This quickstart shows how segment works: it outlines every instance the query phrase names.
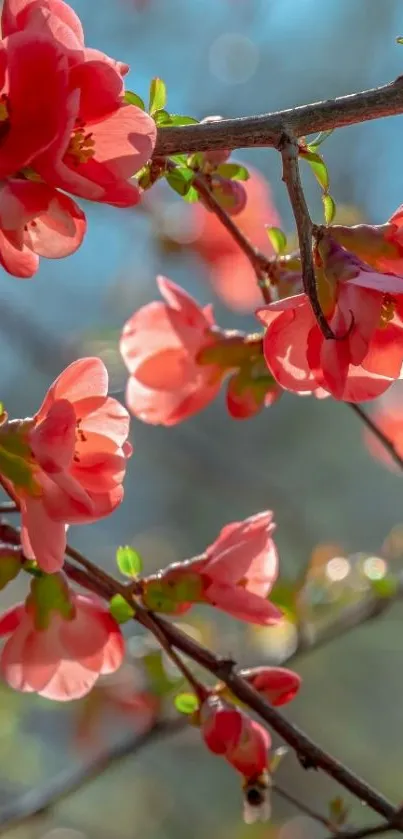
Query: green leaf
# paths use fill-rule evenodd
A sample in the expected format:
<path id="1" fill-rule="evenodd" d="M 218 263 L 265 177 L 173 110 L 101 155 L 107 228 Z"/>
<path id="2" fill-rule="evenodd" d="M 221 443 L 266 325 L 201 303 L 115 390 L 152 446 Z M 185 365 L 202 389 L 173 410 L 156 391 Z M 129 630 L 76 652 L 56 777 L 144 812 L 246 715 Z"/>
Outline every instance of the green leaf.
<path id="1" fill-rule="evenodd" d="M 199 194 L 195 187 L 191 186 L 186 194 L 186 195 L 183 196 L 184 200 L 188 203 L 196 203 L 200 198 Z"/>
<path id="2" fill-rule="evenodd" d="M 396 39 L 396 43 L 401 45 L 402 43 L 403 45 L 403 37 L 397 37 Z"/>
<path id="3" fill-rule="evenodd" d="M 329 187 L 329 177 L 326 165 L 320 156 L 314 152 L 310 150 L 309 145 L 306 152 L 305 150 L 300 154 L 309 164 L 313 173 L 324 191 L 327 191 Z"/>
<path id="4" fill-rule="evenodd" d="M 321 132 L 316 136 L 312 142 L 310 142 L 308 148 L 312 151 L 316 151 L 317 148 L 333 133 L 334 129 L 329 129 Z"/>
<path id="5" fill-rule="evenodd" d="M 280 254 L 285 252 L 287 245 L 287 240 L 286 236 L 283 231 L 279 228 L 275 227 L 266 227 L 266 232 L 276 254 Z"/>
<path id="6" fill-rule="evenodd" d="M 168 676 L 163 666 L 161 651 L 157 650 L 147 654 L 143 659 L 143 665 L 149 681 L 152 692 L 157 696 L 164 696 L 172 692 L 174 688 L 177 689 L 179 685 L 185 681 L 182 676 L 178 679 L 173 679 Z"/>
<path id="7" fill-rule="evenodd" d="M 199 704 L 198 700 L 195 694 L 189 693 L 182 693 L 175 696 L 174 702 L 176 709 L 181 713 L 186 715 L 190 715 L 197 711 Z"/>
<path id="8" fill-rule="evenodd" d="M 131 91 L 127 90 L 124 95 L 124 101 L 129 104 L 135 105 L 145 112 L 146 109 L 145 104 L 142 98 L 138 95 Z"/>
<path id="9" fill-rule="evenodd" d="M 397 593 L 399 586 L 397 578 L 391 575 L 389 575 L 381 579 L 375 580 L 371 580 L 371 587 L 376 596 L 380 598 L 389 598 L 394 597 Z"/>
<path id="10" fill-rule="evenodd" d="M 122 574 L 129 577 L 136 577 L 142 570 L 143 565 L 142 560 L 137 551 L 130 546 L 120 546 L 116 553 L 116 561 L 119 569 Z"/>
<path id="11" fill-rule="evenodd" d="M 176 126 L 187 125 L 197 124 L 200 122 L 196 119 L 185 115 L 171 114 L 170 117 L 172 126 Z"/>
<path id="12" fill-rule="evenodd" d="M 183 197 L 187 194 L 192 184 L 194 176 L 193 171 L 187 168 L 177 167 L 176 169 L 171 171 L 166 174 L 166 179 L 171 188 Z"/>
<path id="13" fill-rule="evenodd" d="M 171 155 L 168 159 L 181 167 L 187 167 L 188 163 L 188 159 L 187 155 L 183 155 L 177 154 L 179 155 Z"/>
<path id="14" fill-rule="evenodd" d="M 330 225 L 334 219 L 336 211 L 336 205 L 334 200 L 331 195 L 327 193 L 327 194 L 322 195 L 322 199 L 324 208 L 324 215 L 326 224 Z"/>
<path id="15" fill-rule="evenodd" d="M 246 167 L 236 163 L 224 163 L 217 166 L 216 172 L 221 176 L 229 179 L 245 181 L 249 179 L 250 175 Z"/>
<path id="16" fill-rule="evenodd" d="M 167 97 L 165 84 L 163 80 L 157 77 L 152 79 L 150 86 L 149 99 L 149 110 L 152 115 L 157 111 L 165 108 Z"/>
<path id="17" fill-rule="evenodd" d="M 133 618 L 135 612 L 134 610 L 121 594 L 115 594 L 111 599 L 109 603 L 109 609 L 112 616 L 116 621 L 116 622 L 120 624 L 124 623 Z"/>
<path id="18" fill-rule="evenodd" d="M 171 125 L 171 117 L 167 110 L 160 109 L 153 112 L 153 116 L 155 123 L 159 126 L 167 125 Z"/>

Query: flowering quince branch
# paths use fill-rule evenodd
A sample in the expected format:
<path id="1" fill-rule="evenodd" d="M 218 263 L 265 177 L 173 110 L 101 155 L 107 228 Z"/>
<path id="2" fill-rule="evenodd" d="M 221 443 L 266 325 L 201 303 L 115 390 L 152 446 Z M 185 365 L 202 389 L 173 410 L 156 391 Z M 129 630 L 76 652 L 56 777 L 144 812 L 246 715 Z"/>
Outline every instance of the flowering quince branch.
<path id="1" fill-rule="evenodd" d="M 293 135 L 284 133 L 279 140 L 278 147 L 281 154 L 283 166 L 283 180 L 287 188 L 295 219 L 298 235 L 300 251 L 302 276 L 304 290 L 309 300 L 317 322 L 323 334 L 326 339 L 336 339 L 322 310 L 318 296 L 312 250 L 312 225 L 300 178 L 298 156 L 298 141 Z"/>
<path id="2" fill-rule="evenodd" d="M 223 120 L 216 122 L 176 127 L 159 127 L 155 152 L 156 156 L 220 149 L 235 149 L 244 147 L 269 146 L 277 148 L 282 136 L 289 133 L 299 137 L 309 134 L 403 113 L 403 78 L 401 76 L 391 83 L 372 89 L 264 115 Z"/>
<path id="3" fill-rule="evenodd" d="M 163 633 L 167 644 L 181 651 L 215 676 L 228 687 L 233 695 L 263 720 L 292 747 L 305 765 L 321 769 L 374 810 L 389 820 L 394 818 L 396 811 L 391 803 L 334 758 L 318 746 L 294 725 L 287 720 L 272 706 L 240 675 L 235 672 L 235 663 L 231 660 L 220 658 L 185 634 L 177 627 L 155 614 L 151 615 L 139 602 L 135 602 L 127 587 L 103 572 L 100 578 L 99 569 L 85 558 L 85 571 L 73 576 L 80 584 L 97 591 L 103 597 L 109 598 L 119 593 L 135 610 L 133 619 L 155 634 L 158 625 L 158 637 Z M 66 571 L 70 577 L 70 566 L 66 565 Z"/>
<path id="4" fill-rule="evenodd" d="M 250 261 L 255 271 L 264 302 L 268 303 L 272 301 L 270 290 L 267 282 L 273 270 L 276 260 L 271 257 L 266 256 L 256 248 L 242 232 L 230 216 L 220 204 L 212 193 L 202 175 L 196 175 L 193 182 L 195 187 L 204 200 L 209 209 L 215 214 Z"/>

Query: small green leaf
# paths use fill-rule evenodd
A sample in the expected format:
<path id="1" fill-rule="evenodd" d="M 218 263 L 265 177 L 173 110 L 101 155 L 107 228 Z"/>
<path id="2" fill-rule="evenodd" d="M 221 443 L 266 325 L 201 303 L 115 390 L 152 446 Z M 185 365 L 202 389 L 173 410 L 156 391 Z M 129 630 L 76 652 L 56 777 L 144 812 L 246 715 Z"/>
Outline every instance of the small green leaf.
<path id="1" fill-rule="evenodd" d="M 280 254 L 285 252 L 287 245 L 287 240 L 286 236 L 283 231 L 279 228 L 275 227 L 266 227 L 266 232 L 276 254 Z"/>
<path id="2" fill-rule="evenodd" d="M 167 97 L 166 92 L 166 88 L 165 84 L 163 80 L 157 77 L 152 79 L 150 86 L 149 99 L 149 110 L 152 115 L 157 111 L 165 108 Z"/>
<path id="3" fill-rule="evenodd" d="M 187 168 L 178 167 L 166 174 L 166 179 L 171 188 L 183 197 L 187 194 L 192 184 L 194 175 L 193 171 Z"/>
<path id="4" fill-rule="evenodd" d="M 188 163 L 188 159 L 187 155 L 183 155 L 177 154 L 179 155 L 170 155 L 169 160 L 178 165 L 181 167 L 187 167 Z"/>
<path id="5" fill-rule="evenodd" d="M 171 117 L 169 113 L 164 109 L 160 109 L 153 112 L 153 116 L 155 123 L 159 126 L 167 125 L 171 125 Z"/>
<path id="6" fill-rule="evenodd" d="M 327 194 L 322 195 L 322 199 L 324 208 L 324 215 L 326 224 L 330 225 L 334 219 L 336 211 L 336 205 L 334 200 L 331 195 L 327 193 Z"/>
<path id="7" fill-rule="evenodd" d="M 116 561 L 119 569 L 122 574 L 129 577 L 136 577 L 142 570 L 142 559 L 135 549 L 130 546 L 120 546 L 116 553 Z"/>
<path id="8" fill-rule="evenodd" d="M 146 110 L 144 100 L 139 96 L 132 91 L 126 90 L 124 96 L 124 101 L 129 104 L 135 105 L 144 111 Z"/>
<path id="9" fill-rule="evenodd" d="M 376 596 L 380 598 L 390 598 L 396 595 L 399 587 L 398 581 L 396 577 L 390 575 L 381 579 L 375 580 L 371 580 L 371 587 Z"/>
<path id="10" fill-rule="evenodd" d="M 188 203 L 196 203 L 200 198 L 199 194 L 195 187 L 191 186 L 186 194 L 186 195 L 183 196 L 184 200 Z"/>
<path id="11" fill-rule="evenodd" d="M 22 567 L 21 556 L 21 550 L 18 546 L 3 546 L 0 550 L 0 590 L 4 589 L 10 581 L 16 578 Z"/>
<path id="12" fill-rule="evenodd" d="M 223 163 L 218 166 L 216 170 L 217 174 L 228 179 L 245 181 L 249 179 L 250 175 L 246 167 L 236 163 Z"/>
<path id="13" fill-rule="evenodd" d="M 301 152 L 301 156 L 309 163 L 313 173 L 324 191 L 327 191 L 329 187 L 329 177 L 326 165 L 321 157 L 313 151 L 311 151 L 309 145 L 307 149 Z"/>
<path id="14" fill-rule="evenodd" d="M 189 693 L 182 693 L 175 696 L 174 702 L 176 709 L 181 713 L 186 715 L 190 715 L 197 711 L 199 704 L 198 700 L 195 694 Z"/>
<path id="15" fill-rule="evenodd" d="M 308 148 L 312 151 L 316 151 L 317 148 L 333 133 L 334 129 L 329 129 L 321 132 L 316 136 L 312 142 L 310 142 Z"/>
<path id="16" fill-rule="evenodd" d="M 401 45 L 402 43 L 403 45 L 403 37 L 397 37 L 396 39 L 396 43 Z"/>
<path id="17" fill-rule="evenodd" d="M 124 623 L 133 618 L 135 612 L 134 610 L 121 594 L 115 594 L 111 599 L 109 603 L 109 609 L 112 616 L 116 621 L 116 622 L 120 624 Z"/>
<path id="18" fill-rule="evenodd" d="M 196 119 L 185 115 L 172 114 L 170 115 L 171 123 L 169 123 L 173 126 L 190 125 L 197 124 L 200 122 Z"/>

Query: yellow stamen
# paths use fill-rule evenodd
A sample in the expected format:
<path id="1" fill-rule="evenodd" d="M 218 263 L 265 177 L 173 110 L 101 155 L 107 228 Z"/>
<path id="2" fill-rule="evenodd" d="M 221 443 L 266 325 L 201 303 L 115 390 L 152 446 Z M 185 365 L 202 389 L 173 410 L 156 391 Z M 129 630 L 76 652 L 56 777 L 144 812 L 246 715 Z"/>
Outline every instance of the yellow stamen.
<path id="1" fill-rule="evenodd" d="M 83 128 L 80 126 L 75 129 L 70 140 L 67 150 L 67 155 L 73 158 L 75 165 L 82 163 L 86 163 L 95 155 L 95 148 L 94 150 L 95 142 L 91 132 L 85 134 Z"/>
<path id="2" fill-rule="evenodd" d="M 386 328 L 393 319 L 395 312 L 396 306 L 396 302 L 392 296 L 386 293 L 383 298 L 381 309 L 379 328 Z"/>

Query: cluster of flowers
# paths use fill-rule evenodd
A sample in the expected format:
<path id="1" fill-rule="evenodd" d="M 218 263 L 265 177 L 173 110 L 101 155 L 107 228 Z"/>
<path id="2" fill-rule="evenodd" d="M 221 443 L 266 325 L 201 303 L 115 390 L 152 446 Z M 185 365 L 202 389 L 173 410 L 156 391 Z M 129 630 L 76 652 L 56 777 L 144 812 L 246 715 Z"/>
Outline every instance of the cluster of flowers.
<path id="1" fill-rule="evenodd" d="M 91 690 L 99 676 L 115 672 L 124 660 L 125 646 L 121 628 L 105 604 L 96 595 L 78 593 L 72 589 L 63 570 L 67 528 L 70 524 L 92 522 L 112 512 L 122 500 L 124 474 L 131 447 L 128 442 L 129 422 L 127 410 L 107 394 L 108 380 L 106 368 L 98 358 L 83 358 L 71 364 L 51 385 L 38 412 L 32 418 L 10 421 L 4 412 L 0 429 L 0 460 L 8 454 L 11 460 L 1 481 L 21 510 L 21 544 L 8 540 L 6 527 L 0 547 L 0 584 L 3 589 L 22 569 L 32 576 L 28 598 L 0 615 L 0 637 L 6 638 L 0 657 L 0 673 L 13 689 L 60 701 L 81 698 Z M 144 607 L 172 615 L 182 615 L 199 602 L 221 609 L 239 620 L 262 625 L 277 624 L 283 613 L 267 598 L 278 575 L 278 554 L 273 540 L 274 522 L 269 510 L 226 526 L 201 556 L 168 566 L 156 574 L 136 579 L 136 594 Z M 223 756 L 244 778 L 246 820 L 269 816 L 267 797 L 270 786 L 270 735 L 237 707 L 220 684 L 208 694 L 193 720 L 200 728 L 204 742 L 212 752 Z M 278 667 L 247 671 L 246 677 L 252 686 L 276 705 L 291 700 L 301 684 L 298 675 Z"/>
<path id="2" fill-rule="evenodd" d="M 265 328 L 265 334 L 243 335 L 220 330 L 214 322 L 211 306 L 202 308 L 182 289 L 165 278 L 157 278 L 164 302 L 150 303 L 133 314 L 124 327 L 119 348 L 130 375 L 126 397 L 130 411 L 145 422 L 170 426 L 182 421 L 200 410 L 217 396 L 223 381 L 227 379 L 227 406 L 230 414 L 237 418 L 249 417 L 276 400 L 285 389 L 301 395 L 312 394 L 320 398 L 328 396 L 352 402 L 372 399 L 382 394 L 400 377 L 403 359 L 403 275 L 403 209 L 399 208 L 386 224 L 378 226 L 364 225 L 317 228 L 314 254 L 319 302 L 334 334 L 334 339 L 325 339 L 315 319 L 308 297 L 303 293 L 294 294 L 259 308 L 255 314 Z M 285 262 L 284 275 L 288 283 L 289 271 Z"/>
<path id="3" fill-rule="evenodd" d="M 156 126 L 151 117 L 136 106 L 125 102 L 123 78 L 130 68 L 99 51 L 85 46 L 81 22 L 72 9 L 61 0 L 4 0 L 1 22 L 3 38 L 0 47 L 0 263 L 12 275 L 29 278 L 37 271 L 40 256 L 59 258 L 73 253 L 81 244 L 86 228 L 85 214 L 66 193 L 120 207 L 132 206 L 138 202 L 141 192 L 132 177 L 148 160 L 155 144 Z"/>

